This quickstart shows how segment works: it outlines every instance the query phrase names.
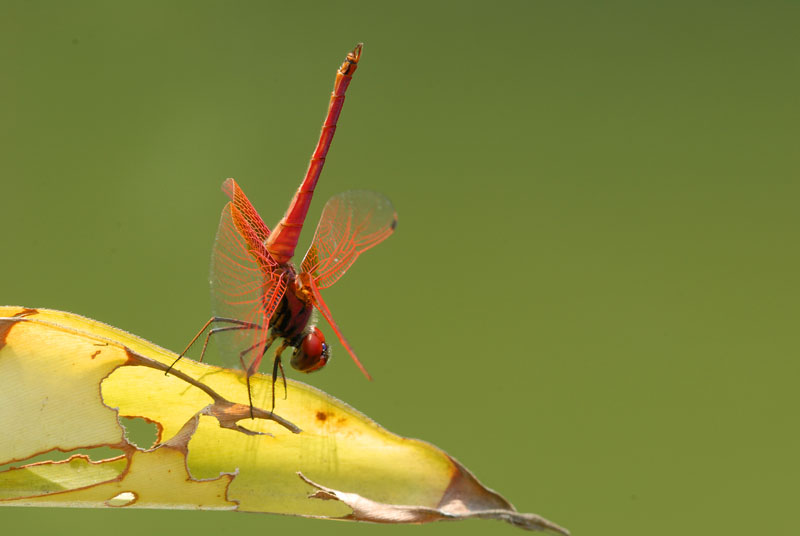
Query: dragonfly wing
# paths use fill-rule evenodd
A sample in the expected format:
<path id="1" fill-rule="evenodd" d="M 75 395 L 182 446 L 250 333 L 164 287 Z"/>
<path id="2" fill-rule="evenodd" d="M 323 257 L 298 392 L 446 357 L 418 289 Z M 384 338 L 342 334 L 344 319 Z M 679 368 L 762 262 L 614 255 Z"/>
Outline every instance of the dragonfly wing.
<path id="1" fill-rule="evenodd" d="M 333 318 L 319 291 L 332 285 L 346 272 L 360 254 L 389 237 L 396 227 L 397 217 L 391 202 L 381 194 L 368 191 L 349 191 L 332 197 L 326 204 L 312 243 L 301 265 L 301 273 L 310 275 L 309 285 L 315 306 L 326 319 L 353 360 L 368 379 L 372 378 L 359 360 Z"/>
<path id="2" fill-rule="evenodd" d="M 301 265 L 301 271 L 311 275 L 318 289 L 324 289 L 334 284 L 349 268 L 360 254 L 381 242 L 390 236 L 396 227 L 397 216 L 391 203 L 384 195 L 375 192 L 354 190 L 335 195 L 326 203 L 312 243 Z"/>
<path id="3" fill-rule="evenodd" d="M 340 341 L 364 375 L 370 380 L 372 380 L 371 376 L 357 357 L 351 346 L 341 332 L 338 326 L 335 322 L 316 285 L 312 279 L 310 286 L 315 306 L 326 319 L 336 334 Z"/>
<path id="4" fill-rule="evenodd" d="M 240 358 L 241 352 L 250 349 L 244 356 L 245 366 L 260 360 L 267 344 L 269 321 L 286 289 L 286 274 L 268 254 L 261 238 L 270 232 L 234 181 L 228 179 L 226 186 L 231 183 L 232 201 L 227 204 L 223 210 L 212 254 L 211 273 L 212 307 L 214 316 L 250 323 L 254 326 L 249 329 L 232 329 L 216 334 L 215 338 L 222 360 L 225 364 L 238 366 L 242 364 Z"/>
<path id="5" fill-rule="evenodd" d="M 265 243 L 270 234 L 270 230 L 265 224 L 258 213 L 244 193 L 233 178 L 229 178 L 222 184 L 222 190 L 230 199 L 242 219 L 252 231 L 255 236 L 262 244 Z"/>

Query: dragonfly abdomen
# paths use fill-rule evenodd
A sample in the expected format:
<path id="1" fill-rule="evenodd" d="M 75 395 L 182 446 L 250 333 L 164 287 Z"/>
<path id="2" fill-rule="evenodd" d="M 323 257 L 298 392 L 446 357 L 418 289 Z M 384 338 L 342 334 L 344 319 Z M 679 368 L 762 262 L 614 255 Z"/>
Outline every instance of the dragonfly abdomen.
<path id="1" fill-rule="evenodd" d="M 319 178 L 334 135 L 345 97 L 345 93 L 356 70 L 363 44 L 358 44 L 349 54 L 337 72 L 334 88 L 331 95 L 328 112 L 324 121 L 320 138 L 314 151 L 307 172 L 286 213 L 268 238 L 265 245 L 272 258 L 280 264 L 288 263 L 293 256 L 301 230 L 307 214 L 315 187 Z"/>

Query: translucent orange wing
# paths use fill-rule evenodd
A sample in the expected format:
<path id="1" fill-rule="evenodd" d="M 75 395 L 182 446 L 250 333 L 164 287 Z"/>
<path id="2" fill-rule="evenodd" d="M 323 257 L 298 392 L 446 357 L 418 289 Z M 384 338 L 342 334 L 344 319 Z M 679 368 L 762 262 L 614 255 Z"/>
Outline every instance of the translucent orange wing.
<path id="1" fill-rule="evenodd" d="M 252 204 L 238 185 L 233 178 L 229 178 L 222 184 L 222 190 L 231 200 L 234 206 L 240 214 L 242 225 L 250 230 L 260 243 L 265 243 L 270 234 L 270 230 L 265 224 Z"/>
<path id="2" fill-rule="evenodd" d="M 228 179 L 223 186 L 223 191 L 232 199 L 223 209 L 212 254 L 211 273 L 212 307 L 214 316 L 247 322 L 258 325 L 256 329 L 233 329 L 215 336 L 223 362 L 240 366 L 240 353 L 249 349 L 245 357 L 245 364 L 260 360 L 267 342 L 269 322 L 286 289 L 286 274 L 269 255 L 264 246 L 264 241 L 270 232 L 252 205 L 233 179 Z"/>
<path id="3" fill-rule="evenodd" d="M 335 322 L 319 291 L 332 285 L 346 272 L 360 254 L 381 242 L 391 235 L 396 226 L 397 217 L 391 202 L 381 194 L 368 191 L 349 191 L 332 197 L 326 204 L 312 243 L 301 265 L 301 273 L 310 275 L 310 288 L 316 309 L 324 316 L 351 357 L 367 378 L 372 379 Z"/>
<path id="4" fill-rule="evenodd" d="M 360 254 L 388 238 L 394 231 L 397 221 L 397 216 L 391 203 L 384 195 L 375 192 L 354 190 L 335 195 L 326 203 L 312 243 L 301 265 L 301 271 L 310 274 L 318 289 L 323 289 L 331 286 L 346 272 Z"/>
<path id="5" fill-rule="evenodd" d="M 349 343 L 341 332 L 325 302 L 324 301 L 316 285 L 312 280 L 309 286 L 312 293 L 314 305 L 328 322 L 342 344 L 351 357 L 367 379 L 372 380 L 372 377 L 358 358 Z"/>

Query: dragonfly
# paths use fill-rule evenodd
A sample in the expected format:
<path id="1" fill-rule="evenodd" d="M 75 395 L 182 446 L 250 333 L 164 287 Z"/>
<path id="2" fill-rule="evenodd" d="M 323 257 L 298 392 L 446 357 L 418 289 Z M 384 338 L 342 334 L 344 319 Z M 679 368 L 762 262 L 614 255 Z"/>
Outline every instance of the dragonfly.
<path id="1" fill-rule="evenodd" d="M 397 215 L 390 201 L 380 193 L 358 190 L 348 191 L 332 197 L 325 205 L 311 245 L 303 258 L 298 271 L 292 261 L 299 237 L 341 113 L 347 89 L 358 65 L 363 45 L 359 43 L 347 56 L 337 72 L 327 114 L 307 171 L 285 214 L 271 232 L 235 180 L 230 178 L 223 183 L 222 190 L 231 199 L 223 209 L 212 254 L 211 283 L 214 313 L 171 366 L 176 364 L 208 328 L 200 360 L 205 354 L 211 336 L 230 331 L 226 348 L 238 353 L 238 363 L 245 371 L 252 418 L 252 397 L 250 378 L 258 369 L 267 351 L 277 339 L 282 339 L 275 352 L 272 370 L 272 410 L 275 406 L 275 386 L 279 370 L 283 380 L 286 397 L 286 381 L 281 358 L 284 349 L 294 348 L 290 363 L 296 370 L 308 373 L 323 368 L 330 358 L 330 349 L 322 332 L 311 319 L 314 309 L 323 316 L 355 363 L 368 380 L 372 378 L 340 330 L 320 292 L 340 279 L 360 254 L 388 238 L 396 229 Z"/>

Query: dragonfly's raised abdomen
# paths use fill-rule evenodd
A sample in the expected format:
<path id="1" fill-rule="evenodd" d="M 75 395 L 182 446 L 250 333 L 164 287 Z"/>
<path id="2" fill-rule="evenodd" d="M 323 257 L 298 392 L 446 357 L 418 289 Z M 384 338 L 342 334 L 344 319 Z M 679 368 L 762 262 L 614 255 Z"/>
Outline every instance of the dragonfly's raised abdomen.
<path id="1" fill-rule="evenodd" d="M 363 46 L 359 44 L 349 54 L 337 72 L 334 88 L 331 97 L 327 115 L 322 127 L 322 133 L 311 159 L 308 170 L 285 215 L 277 225 L 267 240 L 265 246 L 270 255 L 277 263 L 282 264 L 289 262 L 292 258 L 310 205 L 314 190 L 324 165 L 325 159 L 335 133 L 337 122 L 344 103 L 345 93 L 356 70 Z"/>

